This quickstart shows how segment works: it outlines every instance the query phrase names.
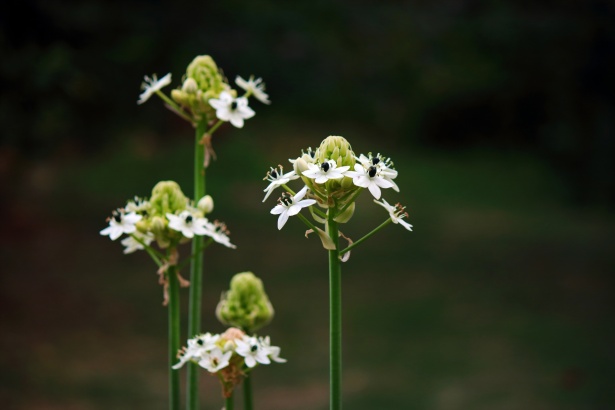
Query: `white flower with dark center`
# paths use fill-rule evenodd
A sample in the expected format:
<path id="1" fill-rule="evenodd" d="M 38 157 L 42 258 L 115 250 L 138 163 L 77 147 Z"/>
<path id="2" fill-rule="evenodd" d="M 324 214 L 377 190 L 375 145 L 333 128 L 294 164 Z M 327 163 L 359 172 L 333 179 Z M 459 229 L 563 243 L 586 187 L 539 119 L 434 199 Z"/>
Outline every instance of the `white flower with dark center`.
<path id="1" fill-rule="evenodd" d="M 209 103 L 216 111 L 217 118 L 223 121 L 230 121 L 232 125 L 238 128 L 242 128 L 244 123 L 244 119 L 248 119 L 254 116 L 255 112 L 248 106 L 248 101 L 246 97 L 233 98 L 231 94 L 227 91 L 222 91 L 218 99 L 210 99 Z"/>
<path id="2" fill-rule="evenodd" d="M 153 74 L 151 78 L 147 76 L 144 77 L 144 81 L 141 86 L 143 91 L 140 95 L 137 104 L 142 104 L 148 100 L 152 95 L 164 87 L 171 83 L 171 72 L 166 75 L 158 80 L 156 74 Z"/>
<path id="3" fill-rule="evenodd" d="M 262 348 L 266 353 L 270 359 L 276 362 L 281 363 L 285 363 L 287 360 L 279 357 L 280 351 L 281 351 L 280 347 L 275 346 L 271 346 L 269 336 L 263 337 L 259 337 L 259 342 Z"/>
<path id="4" fill-rule="evenodd" d="M 265 92 L 265 84 L 263 83 L 261 78 L 255 79 L 253 75 L 247 81 L 239 76 L 236 77 L 235 81 L 238 86 L 246 91 L 248 95 L 252 95 L 261 102 L 265 104 L 270 104 L 269 97 Z"/>
<path id="5" fill-rule="evenodd" d="M 398 172 L 393 168 L 393 163 L 390 158 L 386 158 L 380 154 L 374 156 L 370 153 L 366 156 L 362 154 L 358 157 L 354 157 L 366 168 L 369 168 L 371 166 L 375 166 L 378 170 L 378 174 L 384 179 L 391 182 L 393 190 L 399 193 L 399 188 L 393 180 L 398 176 Z"/>
<path id="6" fill-rule="evenodd" d="M 298 179 L 299 177 L 294 171 L 294 170 L 285 174 L 283 172 L 283 168 L 280 164 L 277 168 L 273 168 L 269 171 L 264 179 L 270 182 L 270 183 L 264 191 L 266 194 L 263 203 L 267 199 L 274 190 L 279 187 L 286 184 L 292 180 Z"/>
<path id="7" fill-rule="evenodd" d="M 212 373 L 215 373 L 229 365 L 229 361 L 233 353 L 232 351 L 225 352 L 224 354 L 220 348 L 216 347 L 216 348 L 206 353 L 202 354 L 197 364 Z"/>
<path id="8" fill-rule="evenodd" d="M 337 167 L 336 162 L 332 160 L 328 160 L 320 164 L 308 163 L 308 170 L 302 172 L 303 175 L 309 178 L 314 179 L 316 183 L 321 184 L 326 183 L 327 180 L 339 179 L 344 177 L 346 172 L 351 168 L 348 166 Z"/>
<path id="9" fill-rule="evenodd" d="M 255 367 L 257 363 L 266 364 L 271 364 L 267 351 L 263 348 L 255 337 L 244 336 L 244 338 L 235 340 L 236 346 L 237 346 L 235 350 L 237 354 L 244 357 L 245 365 L 250 368 Z"/>
<path id="10" fill-rule="evenodd" d="M 412 225 L 402 220 L 404 218 L 409 216 L 405 210 L 405 207 L 398 203 L 394 206 L 390 205 L 385 199 L 382 199 L 382 203 L 376 200 L 373 201 L 378 204 L 388 211 L 391 219 L 393 223 L 402 225 L 406 230 L 412 231 Z"/>
<path id="11" fill-rule="evenodd" d="M 126 205 L 124 209 L 125 209 L 125 212 L 131 212 L 142 213 L 147 212 L 150 206 L 150 203 L 145 199 L 135 196 L 133 200 L 129 200 Z"/>
<path id="12" fill-rule="evenodd" d="M 136 231 L 134 233 L 127 237 L 122 240 L 121 243 L 125 248 L 123 252 L 124 254 L 128 254 L 132 253 L 136 251 L 145 249 L 143 244 L 149 246 L 154 239 L 154 235 L 150 232 L 144 233 Z"/>
<path id="13" fill-rule="evenodd" d="M 136 228 L 135 224 L 141 220 L 142 216 L 132 212 L 126 214 L 122 211 L 114 211 L 111 218 L 109 218 L 109 226 L 99 232 L 102 235 L 108 235 L 111 240 L 115 240 L 123 234 L 130 234 L 135 232 Z"/>
<path id="14" fill-rule="evenodd" d="M 370 165 L 369 167 L 365 167 L 361 164 L 357 163 L 354 167 L 355 171 L 350 171 L 346 172 L 346 176 L 353 178 L 353 183 L 357 186 L 369 189 L 370 193 L 377 199 L 381 197 L 381 192 L 380 188 L 389 188 L 393 187 L 393 183 L 380 175 L 378 167 L 374 165 Z"/>
<path id="15" fill-rule="evenodd" d="M 174 369 L 178 369 L 183 366 L 186 362 L 194 360 L 198 361 L 202 359 L 203 355 L 217 348 L 218 348 L 217 343 L 220 338 L 220 335 L 213 335 L 209 333 L 205 333 L 188 340 L 187 347 L 182 349 L 182 354 L 179 358 L 180 362 L 171 367 Z"/>
<path id="16" fill-rule="evenodd" d="M 301 209 L 312 205 L 316 203 L 316 200 L 310 199 L 303 200 L 303 197 L 307 194 L 308 187 L 304 186 L 296 195 L 292 197 L 287 193 L 283 193 L 282 197 L 279 200 L 279 204 L 274 207 L 271 211 L 271 214 L 280 215 L 278 221 L 278 230 L 282 229 L 289 217 L 298 214 L 301 210 Z"/>
<path id="17" fill-rule="evenodd" d="M 225 224 L 221 222 L 216 220 L 213 224 L 208 222 L 206 226 L 207 231 L 206 235 L 211 237 L 217 242 L 229 248 L 236 249 L 236 245 L 232 244 L 228 236 L 230 233 Z"/>
<path id="18" fill-rule="evenodd" d="M 208 223 L 207 219 L 194 216 L 190 211 L 182 211 L 179 216 L 168 213 L 165 215 L 169 221 L 168 227 L 172 229 L 180 232 L 187 238 L 191 238 L 195 235 L 208 235 L 209 231 L 206 227 Z"/>

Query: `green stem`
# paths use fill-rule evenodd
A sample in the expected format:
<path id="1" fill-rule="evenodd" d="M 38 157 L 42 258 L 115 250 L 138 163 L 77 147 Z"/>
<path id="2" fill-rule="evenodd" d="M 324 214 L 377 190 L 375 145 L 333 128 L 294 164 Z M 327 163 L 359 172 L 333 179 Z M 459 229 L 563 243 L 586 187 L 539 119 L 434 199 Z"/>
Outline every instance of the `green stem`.
<path id="1" fill-rule="evenodd" d="M 376 228 L 355 242 L 351 245 L 341 251 L 340 250 L 340 255 L 342 255 L 349 251 L 373 235 L 381 229 L 393 221 L 389 218 L 384 222 Z"/>
<path id="2" fill-rule="evenodd" d="M 319 228 L 318 228 L 313 224 L 305 217 L 301 214 L 297 214 L 297 215 L 299 218 L 301 220 L 310 228 L 315 232 L 313 233 L 317 233 Z"/>
<path id="3" fill-rule="evenodd" d="M 330 209 L 328 215 L 327 223 L 328 229 L 328 233 L 336 246 L 336 250 L 329 250 L 329 277 L 330 299 L 330 410 L 341 410 L 342 406 L 341 384 L 342 374 L 342 361 L 341 294 L 341 263 L 339 259 L 339 237 L 338 224 L 334 220 L 334 212 Z"/>
<path id="4" fill-rule="evenodd" d="M 188 333 L 187 338 L 189 339 L 200 333 L 201 308 L 202 298 L 203 256 L 204 236 L 195 236 L 192 241 L 192 257 L 190 272 L 190 288 L 188 322 Z M 194 152 L 194 200 L 196 204 L 205 194 L 206 187 L 205 174 L 206 170 L 204 166 L 205 149 L 201 144 L 201 140 L 206 131 L 206 123 L 203 119 L 197 125 L 195 133 Z M 198 389 L 199 381 L 199 369 L 197 365 L 190 362 L 187 367 L 187 399 L 186 406 L 187 410 L 197 410 L 199 406 L 199 393 Z"/>
<path id="5" fill-rule="evenodd" d="M 361 188 L 357 188 L 357 189 L 351 196 L 347 201 L 346 199 L 346 204 L 339 210 L 338 214 L 342 214 L 356 199 L 363 189 Z"/>
<path id="6" fill-rule="evenodd" d="M 169 296 L 168 307 L 168 326 L 169 348 L 169 400 L 170 410 L 179 410 L 180 406 L 180 382 L 179 373 L 171 368 L 177 361 L 177 354 L 180 348 L 180 320 L 179 297 L 179 285 L 176 268 L 175 266 L 170 266 L 166 272 L 168 283 L 168 292 Z"/>
<path id="7" fill-rule="evenodd" d="M 149 246 L 143 241 L 134 235 L 130 236 L 139 243 L 141 244 L 151 257 L 158 266 L 160 268 L 163 264 L 161 260 L 162 259 L 164 258 L 164 255 Z"/>
<path id="8" fill-rule="evenodd" d="M 225 406 L 224 410 L 233 410 L 234 404 L 233 395 L 232 391 L 230 397 L 226 397 L 225 402 Z"/>
<path id="9" fill-rule="evenodd" d="M 243 382 L 244 400 L 244 410 L 252 410 L 253 408 L 252 391 L 251 381 L 252 377 L 251 374 L 246 377 L 245 377 Z"/>
<path id="10" fill-rule="evenodd" d="M 191 262 L 199 253 L 201 253 L 213 243 L 213 238 L 208 238 L 198 252 L 193 254 L 179 265 L 178 266 L 178 271 L 180 271 L 184 268 L 186 264 Z"/>
<path id="11" fill-rule="evenodd" d="M 192 124 L 194 123 L 194 120 L 177 104 L 166 95 L 159 90 L 155 92 L 171 109 L 181 117 L 186 120 Z"/>
<path id="12" fill-rule="evenodd" d="M 218 120 L 207 132 L 211 137 L 215 131 L 225 122 L 221 120 Z"/>

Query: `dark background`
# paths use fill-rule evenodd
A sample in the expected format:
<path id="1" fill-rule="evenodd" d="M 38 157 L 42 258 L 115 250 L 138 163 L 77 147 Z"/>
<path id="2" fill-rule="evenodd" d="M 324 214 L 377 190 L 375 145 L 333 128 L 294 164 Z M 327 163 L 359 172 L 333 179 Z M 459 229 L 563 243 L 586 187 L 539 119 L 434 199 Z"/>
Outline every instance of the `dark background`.
<path id="1" fill-rule="evenodd" d="M 193 130 L 155 100 L 136 106 L 142 75 L 173 73 L 175 88 L 193 56 L 210 53 L 228 77 L 263 76 L 273 105 L 251 104 L 257 113 L 240 131 L 227 124 L 213 138 L 219 160 L 209 168 L 208 190 L 217 203 L 213 216 L 227 221 L 237 251 L 215 247 L 206 252 L 203 330 L 222 332 L 212 313 L 232 274 L 250 269 L 263 279 L 276 311 L 276 319 L 265 330 L 289 362 L 256 369 L 254 382 L 256 409 L 326 409 L 328 398 L 327 256 L 315 238 L 303 239 L 303 226 L 293 218 L 280 233 L 270 210 L 275 200 L 261 204 L 264 172 L 330 135 L 345 135 L 357 153 L 382 152 L 395 160 L 401 193 L 385 192 L 387 201 L 407 204 L 414 233 L 393 225 L 358 249 L 344 266 L 344 398 L 348 409 L 611 409 L 615 402 L 615 361 L 613 320 L 615 167 L 615 5 L 606 1 L 382 1 L 136 2 L 138 1 L 42 1 L 3 2 L 0 14 L 0 105 L 1 255 L 0 403 L 4 409 L 166 409 L 166 315 L 153 265 L 144 254 L 123 256 L 120 244 L 98 235 L 109 212 L 134 195 L 146 196 L 159 179 L 175 179 L 191 195 Z M 356 239 L 383 220 L 384 213 L 363 194 L 355 217 L 343 232 Z M 203 374 L 203 409 L 219 409 L 223 403 L 215 380 Z"/>

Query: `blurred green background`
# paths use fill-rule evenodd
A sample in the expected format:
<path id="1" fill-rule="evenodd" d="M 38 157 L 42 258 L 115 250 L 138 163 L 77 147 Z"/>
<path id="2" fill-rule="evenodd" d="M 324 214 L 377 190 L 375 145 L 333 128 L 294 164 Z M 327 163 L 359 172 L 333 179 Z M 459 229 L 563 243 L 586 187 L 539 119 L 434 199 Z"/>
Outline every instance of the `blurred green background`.
<path id="1" fill-rule="evenodd" d="M 614 256 L 615 154 L 615 6 L 610 1 L 495 1 L 461 0 L 400 2 L 246 1 L 28 1 L 4 3 L 0 19 L 0 121 L 2 132 L 0 151 L 2 269 L 0 291 L 0 401 L 2 409 L 166 409 L 166 314 L 153 263 L 143 254 L 123 256 L 121 245 L 98 235 L 111 211 L 135 195 L 146 196 L 159 179 L 175 179 L 191 194 L 193 130 L 156 101 L 136 106 L 143 74 L 173 72 L 175 87 L 189 62 L 198 54 L 211 54 L 232 81 L 236 75 L 264 77 L 273 105 L 251 104 L 257 113 L 241 131 L 225 125 L 214 138 L 218 160 L 209 169 L 208 190 L 217 203 L 213 216 L 227 222 L 238 250 L 208 249 L 202 322 L 205 330 L 222 332 L 212 313 L 232 274 L 250 269 L 262 278 L 278 315 L 263 332 L 271 336 L 289 362 L 257 369 L 254 382 L 256 409 L 326 410 L 328 403 L 328 287 L 326 255 L 315 238 L 304 239 L 302 224 L 292 218 L 281 232 L 269 212 L 275 200 L 261 203 L 267 167 L 281 164 L 330 135 L 345 135 L 358 153 L 379 152 L 394 158 L 401 193 L 385 192 L 387 201 L 407 204 L 414 233 L 393 225 L 357 250 L 343 267 L 344 323 L 344 399 L 346 409 L 514 410 L 519 409 L 612 409 L 615 404 Z M 342 230 L 356 239 L 382 221 L 384 214 L 364 193 L 352 223 Z M 223 404 L 216 380 L 203 374 L 203 409 L 219 409 Z"/>

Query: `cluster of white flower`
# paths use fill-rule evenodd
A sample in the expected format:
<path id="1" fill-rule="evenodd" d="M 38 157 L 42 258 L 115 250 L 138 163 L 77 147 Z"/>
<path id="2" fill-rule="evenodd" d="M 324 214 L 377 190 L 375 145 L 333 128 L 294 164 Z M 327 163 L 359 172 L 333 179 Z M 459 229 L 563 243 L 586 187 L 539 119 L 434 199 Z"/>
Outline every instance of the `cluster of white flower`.
<path id="1" fill-rule="evenodd" d="M 214 334 L 206 333 L 188 340 L 187 345 L 180 351 L 179 362 L 171 368 L 178 369 L 189 361 L 197 364 L 212 374 L 231 366 L 237 366 L 240 371 L 253 368 L 259 364 L 268 364 L 272 362 L 285 363 L 285 359 L 279 357 L 280 347 L 270 345 L 270 337 L 262 337 L 248 336 L 240 330 L 235 328 L 231 328 L 222 334 Z"/>
<path id="2" fill-rule="evenodd" d="M 340 182 L 345 178 L 352 180 L 351 189 L 362 188 L 367 188 L 376 200 L 381 198 L 382 193 L 381 189 L 391 188 L 399 193 L 399 188 L 393 180 L 399 175 L 394 168 L 393 162 L 388 158 L 380 154 L 374 155 L 370 152 L 367 156 L 363 154 L 354 157 L 355 162 L 352 170 L 350 166 L 342 166 L 334 159 L 327 159 L 319 161 L 315 151 L 310 148 L 300 158 L 288 160 L 294 165 L 294 170 L 284 174 L 281 166 L 277 169 L 271 168 L 264 179 L 271 183 L 264 189 L 265 194 L 264 202 L 276 188 L 282 187 L 288 191 L 283 193 L 276 206 L 271 210 L 271 214 L 278 215 L 278 229 L 282 229 L 289 217 L 299 213 L 301 209 L 318 203 L 323 204 L 323 197 L 316 192 L 312 192 L 314 187 L 321 188 L 326 191 L 328 181 L 335 181 Z M 411 231 L 412 225 L 400 220 L 408 215 L 400 204 L 393 208 L 383 198 L 383 203 L 375 201 L 389 212 L 392 222 L 400 224 Z M 307 178 L 312 182 L 295 194 L 286 186 L 287 182 L 301 177 Z M 302 170 L 297 165 L 300 161 L 306 169 Z M 304 199 L 307 195 L 309 199 Z"/>
<path id="3" fill-rule="evenodd" d="M 190 239 L 197 235 L 211 237 L 214 241 L 227 247 L 235 249 L 235 245 L 230 242 L 226 225 L 218 221 L 210 222 L 198 208 L 189 205 L 178 214 L 166 213 L 164 218 L 160 218 L 155 222 L 150 221 L 148 210 L 150 206 L 149 201 L 137 198 L 128 202 L 126 206 L 113 211 L 112 216 L 108 218 L 109 226 L 100 231 L 101 235 L 109 236 L 111 240 L 115 240 L 124 234 L 129 235 L 121 241 L 125 254 L 132 253 L 138 250 L 142 250 L 156 239 L 155 231 L 160 232 L 155 225 L 161 223 L 173 231 L 179 232 L 185 238 Z"/>

